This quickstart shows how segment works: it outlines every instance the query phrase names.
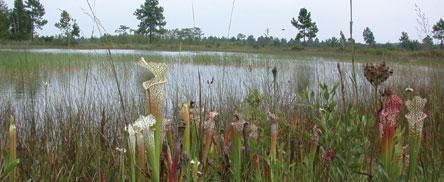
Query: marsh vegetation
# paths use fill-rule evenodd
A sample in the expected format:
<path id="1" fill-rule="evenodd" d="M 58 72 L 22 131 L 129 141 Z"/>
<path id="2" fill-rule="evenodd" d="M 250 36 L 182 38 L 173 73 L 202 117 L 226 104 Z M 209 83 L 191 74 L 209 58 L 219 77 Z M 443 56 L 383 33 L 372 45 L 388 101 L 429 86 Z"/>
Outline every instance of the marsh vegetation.
<path id="1" fill-rule="evenodd" d="M 1 179 L 12 178 L 14 173 L 7 169 L 14 167 L 17 180 L 56 181 L 125 180 L 196 181 L 218 181 L 225 180 L 244 181 L 289 181 L 293 179 L 312 180 L 411 180 L 434 181 L 442 179 L 443 156 L 443 96 L 442 65 L 437 63 L 432 65 L 408 64 L 387 64 L 393 71 L 393 75 L 387 75 L 387 81 L 379 82 L 376 93 L 370 78 L 372 74 L 378 74 L 362 64 L 357 64 L 357 77 L 358 93 L 354 93 L 350 76 L 351 64 L 340 60 L 317 57 L 298 57 L 256 54 L 223 53 L 123 52 L 110 54 L 94 53 L 52 53 L 20 51 L 1 51 L 0 81 L 1 157 Z M 148 62 L 165 63 L 168 67 L 162 102 L 150 107 L 165 106 L 156 110 L 163 116 L 156 115 L 153 126 L 131 132 L 124 128 L 143 126 L 143 122 L 153 123 L 152 119 L 138 117 L 156 113 L 148 112 L 150 105 L 142 84 L 153 76 L 147 69 L 138 63 L 143 56 Z M 395 119 L 390 120 L 392 135 L 381 137 L 380 129 L 386 121 L 380 116 L 395 99 L 398 95 L 407 106 L 401 105 L 393 112 Z M 426 116 L 417 122 L 421 130 L 412 128 L 408 113 L 412 111 L 409 103 L 424 102 L 413 97 L 427 98 L 425 106 L 420 108 Z M 11 154 L 10 126 L 16 126 L 16 157 Z M 149 132 L 155 133 L 155 145 L 150 145 Z"/>
<path id="2" fill-rule="evenodd" d="M 139 23 L 136 29 L 121 24 L 114 34 L 109 34 L 96 14 L 94 1 L 85 0 L 89 10 L 81 10 L 91 19 L 93 32 L 90 38 L 81 37 L 80 28 L 75 16 L 66 10 L 60 9 L 58 21 L 53 25 L 61 31 L 58 35 L 38 35 L 35 29 L 41 29 L 49 22 L 44 18 L 45 9 L 39 0 L 14 0 L 13 8 L 0 1 L 0 181 L 237 181 L 430 181 L 443 181 L 444 177 L 444 82 L 443 19 L 430 27 L 426 14 L 415 4 L 420 41 L 410 39 L 407 32 L 402 32 L 398 42 L 382 44 L 377 42 L 372 27 L 366 27 L 362 33 L 365 43 L 355 42 L 357 31 L 353 27 L 353 0 L 349 2 L 350 17 L 349 38 L 340 30 L 340 38 L 332 37 L 322 41 L 317 37 L 319 21 L 307 8 L 300 8 L 298 16 L 284 18 L 298 31 L 294 38 L 286 39 L 272 35 L 269 28 L 257 37 L 240 33 L 235 36 L 230 35 L 236 0 L 232 1 L 227 37 L 205 36 L 200 28 L 196 27 L 194 5 L 192 0 L 193 28 L 165 29 L 166 20 L 158 0 L 146 0 L 132 13 Z"/>

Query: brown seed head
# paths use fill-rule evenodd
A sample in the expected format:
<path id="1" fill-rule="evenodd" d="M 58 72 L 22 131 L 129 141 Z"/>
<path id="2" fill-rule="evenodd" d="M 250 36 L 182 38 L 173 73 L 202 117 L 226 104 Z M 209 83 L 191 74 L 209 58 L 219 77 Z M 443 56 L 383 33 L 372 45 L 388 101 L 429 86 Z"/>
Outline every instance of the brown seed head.
<path id="1" fill-rule="evenodd" d="M 393 69 L 387 66 L 386 65 L 385 63 L 377 64 L 370 64 L 368 63 L 364 65 L 364 75 L 369 82 L 374 86 L 378 86 L 379 85 L 388 79 L 393 73 Z"/>

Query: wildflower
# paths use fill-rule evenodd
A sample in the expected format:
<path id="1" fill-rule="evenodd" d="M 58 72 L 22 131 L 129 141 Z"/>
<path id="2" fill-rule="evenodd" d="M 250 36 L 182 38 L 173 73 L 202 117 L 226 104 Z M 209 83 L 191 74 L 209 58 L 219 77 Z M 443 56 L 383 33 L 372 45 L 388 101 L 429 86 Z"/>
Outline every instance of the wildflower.
<path id="1" fill-rule="evenodd" d="M 139 130 L 143 134 L 143 138 L 145 138 L 149 148 L 154 148 L 154 126 L 156 122 L 156 121 L 153 115 L 149 115 L 147 116 L 140 116 L 139 119 L 137 119 L 133 126 L 136 129 L 134 130 Z"/>
<path id="2" fill-rule="evenodd" d="M 141 116 L 137 119 L 133 125 L 132 125 L 135 131 L 135 132 L 140 133 L 145 129 L 150 129 L 154 126 L 156 121 L 155 120 L 154 116 L 150 115 L 146 116 Z"/>
<path id="3" fill-rule="evenodd" d="M 190 164 L 199 166 L 201 164 L 200 161 L 196 161 L 192 160 L 191 159 Z"/>
<path id="4" fill-rule="evenodd" d="M 121 153 L 126 153 L 126 149 L 124 148 L 122 148 L 116 147 L 115 150 Z"/>
<path id="5" fill-rule="evenodd" d="M 141 116 L 132 124 L 128 125 L 125 129 L 129 134 L 129 142 L 130 150 L 131 152 L 135 152 L 136 144 L 140 146 L 141 145 L 143 146 L 144 137 L 146 139 L 147 143 L 150 147 L 154 147 L 154 126 L 156 122 L 154 116 L 150 115 L 146 116 Z"/>
<path id="6" fill-rule="evenodd" d="M 197 161 L 191 160 L 190 163 L 192 166 L 192 176 L 193 180 L 191 181 L 196 181 L 198 180 L 198 176 L 202 174 L 199 170 L 199 168 L 200 162 L 196 160 Z"/>
<path id="7" fill-rule="evenodd" d="M 126 127 L 125 126 L 125 131 L 127 131 L 129 135 L 128 139 L 129 143 L 129 148 L 130 152 L 131 152 L 135 153 L 136 139 L 136 133 L 132 125 L 131 124 Z"/>
<path id="8" fill-rule="evenodd" d="M 418 96 L 416 96 L 411 100 L 406 101 L 406 106 L 409 112 L 409 113 L 405 116 L 408 122 L 410 130 L 414 133 L 418 134 L 422 134 L 423 123 L 427 116 L 423 111 L 424 108 L 427 101 L 425 98 L 422 98 Z"/>
<path id="9" fill-rule="evenodd" d="M 414 89 L 409 87 L 407 88 L 405 88 L 405 92 L 410 92 L 410 93 L 414 91 Z"/>
<path id="10" fill-rule="evenodd" d="M 125 131 L 127 131 L 129 135 L 128 139 L 129 143 L 130 158 L 131 164 L 131 179 L 135 180 L 136 172 L 135 168 L 136 163 L 138 168 L 143 171 L 145 167 L 145 151 L 144 147 L 146 146 L 148 149 L 149 157 L 151 161 L 151 167 L 153 167 L 154 174 L 154 179 L 156 179 L 158 175 L 156 166 L 154 166 L 155 161 L 153 160 L 155 155 L 157 155 L 153 153 L 156 152 L 155 129 L 156 119 L 153 115 L 141 116 L 133 123 L 125 127 Z M 139 172 L 138 178 L 143 178 Z M 137 149 L 137 162 L 136 159 L 136 147 Z"/>

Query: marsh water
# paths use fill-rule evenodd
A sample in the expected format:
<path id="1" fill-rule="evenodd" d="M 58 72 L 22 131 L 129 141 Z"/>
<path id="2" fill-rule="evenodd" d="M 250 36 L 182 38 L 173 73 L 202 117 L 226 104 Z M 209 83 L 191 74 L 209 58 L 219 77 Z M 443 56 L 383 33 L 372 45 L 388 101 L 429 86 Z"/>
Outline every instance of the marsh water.
<path id="1" fill-rule="evenodd" d="M 222 107 L 235 107 L 245 99 L 251 89 L 258 89 L 265 97 L 271 97 L 281 103 L 298 103 L 298 95 L 304 90 L 308 90 L 318 93 L 320 83 L 332 85 L 340 80 L 338 69 L 338 62 L 342 70 L 346 97 L 351 97 L 351 63 L 330 59 L 316 57 L 302 58 L 294 58 L 276 55 L 265 55 L 241 53 L 206 52 L 179 52 L 124 50 L 110 50 L 111 58 L 106 50 L 56 49 L 32 49 L 28 50 L 1 50 L 5 51 L 14 51 L 20 54 L 31 54 L 59 55 L 60 60 L 39 64 L 39 60 L 35 60 L 32 66 L 22 65 L 31 63 L 23 62 L 14 67 L 8 65 L 12 61 L 21 61 L 4 58 L 0 58 L 0 90 L 0 102 L 10 104 L 13 110 L 17 112 L 31 106 L 35 112 L 39 113 L 50 110 L 57 114 L 57 106 L 63 105 L 71 109 L 76 110 L 86 105 L 90 108 L 96 108 L 107 107 L 119 111 L 120 107 L 133 108 L 133 112 L 138 112 L 142 113 L 145 100 L 142 82 L 150 78 L 150 74 L 143 68 L 137 64 L 139 57 L 144 57 L 149 61 L 153 59 L 164 62 L 168 64 L 167 81 L 165 88 L 167 114 L 171 114 L 174 107 L 180 103 L 201 98 L 207 107 L 214 109 Z M 441 82 L 437 85 L 444 85 L 442 79 L 435 79 L 444 74 L 442 68 L 405 64 L 387 64 L 394 69 L 394 75 L 383 85 L 394 87 L 401 91 L 407 87 L 419 88 L 433 86 L 437 82 Z M 365 95 L 372 95 L 371 87 L 363 77 L 361 64 L 356 64 L 356 70 L 358 78 L 359 94 L 364 99 L 370 99 Z M 86 55 L 92 57 L 87 60 L 74 60 L 68 59 L 68 55 Z M 113 60 L 113 56 L 128 56 L 127 60 Z M 271 72 L 274 67 L 278 71 L 275 78 Z M 63 60 L 63 55 L 67 55 L 67 59 Z"/>

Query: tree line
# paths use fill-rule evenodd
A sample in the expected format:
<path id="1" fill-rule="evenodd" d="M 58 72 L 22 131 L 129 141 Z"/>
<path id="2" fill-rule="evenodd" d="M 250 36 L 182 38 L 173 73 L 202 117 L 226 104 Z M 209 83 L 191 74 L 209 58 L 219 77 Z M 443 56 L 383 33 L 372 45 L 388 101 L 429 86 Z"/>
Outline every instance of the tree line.
<path id="1" fill-rule="evenodd" d="M 133 14 L 139 21 L 138 27 L 133 29 L 125 25 L 121 25 L 115 30 L 116 35 L 105 34 L 98 40 L 105 39 L 112 39 L 119 43 L 151 43 L 154 41 L 165 43 L 180 43 L 217 45 L 223 43 L 229 43 L 241 45 L 250 45 L 257 48 L 269 46 L 282 47 L 336 47 L 345 48 L 347 44 L 355 43 L 354 39 L 347 39 L 341 30 L 338 38 L 334 37 L 321 41 L 316 37 L 319 29 L 316 23 L 311 17 L 311 13 L 305 8 L 301 8 L 297 18 L 293 18 L 289 21 L 298 31 L 297 35 L 293 38 L 289 40 L 271 36 L 268 29 L 260 36 L 256 38 L 252 35 L 247 36 L 241 33 L 233 37 L 219 37 L 211 36 L 205 37 L 203 31 L 197 27 L 168 30 L 164 28 L 166 24 L 165 18 L 163 14 L 164 10 L 159 4 L 159 0 L 146 0 Z M 0 39 L 21 40 L 33 40 L 36 36 L 36 30 L 44 27 L 48 22 L 44 17 L 45 13 L 45 9 L 39 0 L 15 0 L 13 9 L 9 9 L 4 1 L 0 0 Z M 440 41 L 440 47 L 443 47 L 444 35 L 444 22 L 441 18 L 432 28 L 432 35 L 428 35 L 420 42 L 416 40 L 411 40 L 406 32 L 402 32 L 397 46 L 408 49 L 433 48 L 433 39 Z M 80 37 L 80 28 L 76 20 L 65 10 L 60 10 L 60 19 L 55 25 L 61 32 L 58 36 L 39 37 L 45 41 L 50 42 L 56 39 L 63 39 L 69 46 L 73 40 Z M 385 47 L 389 45 L 385 44 L 377 44 L 373 33 L 368 26 L 363 31 L 362 35 L 366 46 L 373 47 Z M 83 38 L 78 41 L 86 41 L 97 40 L 94 38 L 87 39 Z"/>
<path id="2" fill-rule="evenodd" d="M 0 0 L 0 39 L 5 39 L 21 41 L 28 40 L 34 40 L 36 36 L 36 29 L 42 30 L 43 28 L 48 22 L 44 17 L 46 12 L 44 7 L 39 0 L 15 0 L 13 8 L 9 9 L 6 3 L 2 0 Z M 58 37 L 65 39 L 69 46 L 71 41 L 71 40 L 75 38 L 80 36 L 80 28 L 74 18 L 72 18 L 66 10 L 60 10 L 60 19 L 55 25 L 62 33 Z"/>
<path id="3" fill-rule="evenodd" d="M 13 9 L 9 9 L 4 1 L 0 0 L 0 38 L 3 39 L 26 40 L 33 39 L 35 34 L 36 29 L 42 29 L 42 27 L 48 23 L 43 17 L 45 13 L 45 10 L 42 4 L 37 0 L 27 0 L 24 2 L 21 0 L 15 0 Z"/>
<path id="4" fill-rule="evenodd" d="M 241 45 L 250 45 L 256 48 L 273 46 L 276 47 L 294 47 L 296 50 L 299 47 L 337 47 L 345 49 L 346 46 L 356 41 L 350 38 L 346 39 L 344 34 L 341 30 L 338 38 L 334 37 L 321 41 L 316 37 L 319 30 L 316 23 L 311 19 L 311 13 L 305 8 L 301 8 L 297 18 L 292 18 L 290 22 L 298 31 L 296 37 L 289 40 L 271 36 L 267 28 L 264 34 L 256 38 L 252 35 L 247 36 L 241 33 L 236 36 L 230 37 L 219 37 L 211 36 L 205 37 L 201 29 L 197 27 L 168 30 L 163 29 L 166 23 L 162 14 L 164 9 L 159 6 L 157 0 L 147 0 L 140 8 L 136 10 L 135 14 L 140 21 L 137 31 L 127 26 L 121 25 L 115 32 L 119 35 L 106 35 L 107 38 L 113 38 L 119 42 L 129 43 L 129 37 L 140 34 L 149 34 L 149 43 L 154 40 L 166 43 L 179 43 L 198 44 L 213 45 L 217 46 L 221 44 L 226 43 Z M 358 46 L 380 47 L 392 47 L 396 46 L 407 49 L 416 50 L 423 48 L 428 49 L 434 47 L 432 37 L 441 42 L 439 46 L 443 47 L 444 27 L 444 22 L 441 18 L 432 28 L 433 36 L 428 35 L 420 42 L 416 40 L 410 40 L 406 32 L 402 32 L 398 44 L 377 44 L 373 33 L 369 27 L 365 27 L 362 34 L 365 44 L 358 44 Z"/>

